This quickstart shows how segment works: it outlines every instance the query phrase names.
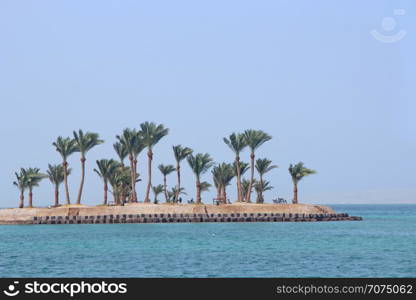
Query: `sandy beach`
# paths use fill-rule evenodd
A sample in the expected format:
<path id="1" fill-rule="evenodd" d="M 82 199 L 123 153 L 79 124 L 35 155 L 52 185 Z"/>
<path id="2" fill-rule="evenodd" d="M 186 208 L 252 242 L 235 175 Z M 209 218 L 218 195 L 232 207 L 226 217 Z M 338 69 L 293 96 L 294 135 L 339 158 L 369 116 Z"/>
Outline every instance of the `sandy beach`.
<path id="1" fill-rule="evenodd" d="M 66 205 L 55 208 L 25 208 L 21 209 L 17 208 L 3 209 L 0 210 L 0 224 L 9 224 L 18 223 L 30 220 L 34 217 L 59 216 L 87 216 L 110 215 L 133 214 L 189 214 L 194 213 L 198 214 L 241 213 L 270 213 L 315 214 L 331 214 L 336 213 L 330 208 L 325 206 L 305 204 L 256 204 L 238 203 L 223 205 L 201 204 L 203 205 L 187 204 L 150 204 L 136 203 L 134 204 L 127 204 L 124 206 L 97 206 L 75 205 Z"/>

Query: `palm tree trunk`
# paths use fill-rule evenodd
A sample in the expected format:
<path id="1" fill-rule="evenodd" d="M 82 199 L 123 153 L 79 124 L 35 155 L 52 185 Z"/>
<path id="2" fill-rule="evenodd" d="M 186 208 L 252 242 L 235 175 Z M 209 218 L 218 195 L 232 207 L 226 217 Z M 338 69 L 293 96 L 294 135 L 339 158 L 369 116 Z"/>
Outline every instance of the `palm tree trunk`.
<path id="1" fill-rule="evenodd" d="M 55 201 L 54 206 L 57 206 L 55 207 L 59 206 L 59 185 L 55 185 L 55 194 L 54 192 L 55 196 Z"/>
<path id="2" fill-rule="evenodd" d="M 28 207 L 31 208 L 33 207 L 33 196 L 32 187 L 29 187 L 29 198 L 28 203 L 29 201 L 28 205 L 29 203 Z"/>
<path id="3" fill-rule="evenodd" d="M 166 175 L 164 175 L 164 192 L 166 203 L 168 203 L 168 199 L 167 188 L 167 182 Z"/>
<path id="4" fill-rule="evenodd" d="M 125 195 L 125 187 L 123 183 L 121 186 L 121 191 L 119 197 L 118 196 L 115 202 L 117 206 L 118 205 L 125 201 L 126 196 Z"/>
<path id="5" fill-rule="evenodd" d="M 293 191 L 294 193 L 293 202 L 291 203 L 296 204 L 298 203 L 298 190 L 297 183 L 294 183 L 294 187 Z"/>
<path id="6" fill-rule="evenodd" d="M 22 189 L 21 188 L 20 193 L 19 208 L 23 208 L 24 206 L 24 189 Z"/>
<path id="7" fill-rule="evenodd" d="M 237 202 L 241 202 L 242 200 L 241 182 L 240 163 L 240 157 L 238 156 L 236 156 L 236 160 L 237 176 L 237 191 L 238 197 Z"/>
<path id="8" fill-rule="evenodd" d="M 223 186 L 223 190 L 224 204 L 227 204 L 227 197 L 226 186 Z"/>
<path id="9" fill-rule="evenodd" d="M 77 204 L 81 204 L 81 198 L 83 190 L 84 183 L 85 177 L 85 161 L 86 161 L 85 157 L 82 157 L 81 160 L 81 181 L 78 194 L 77 200 Z"/>
<path id="10" fill-rule="evenodd" d="M 133 164 L 134 164 L 133 175 L 134 173 L 133 182 L 133 198 L 134 198 L 133 202 L 138 202 L 138 198 L 136 188 L 137 171 L 137 160 L 135 157 Z"/>
<path id="11" fill-rule="evenodd" d="M 116 202 L 118 197 L 118 194 L 115 190 L 113 186 L 113 198 L 114 202 Z"/>
<path id="12" fill-rule="evenodd" d="M 251 174 L 249 188 L 246 197 L 246 202 L 249 203 L 251 202 L 251 196 L 252 188 L 254 180 L 254 163 L 255 155 L 253 151 L 250 156 L 251 160 Z"/>
<path id="13" fill-rule="evenodd" d="M 124 183 L 121 184 L 121 190 L 119 198 L 118 196 L 115 202 L 117 205 L 120 204 L 122 203 L 120 202 L 125 202 L 126 198 L 125 192 L 125 188 L 126 188 Z M 125 166 L 123 160 L 121 160 L 120 165 L 120 166 L 123 170 Z"/>
<path id="14" fill-rule="evenodd" d="M 135 166 L 134 159 L 132 155 L 129 155 L 131 176 L 131 190 L 132 188 L 131 194 L 129 198 L 129 202 L 134 202 L 136 201 L 135 196 L 136 196 L 135 187 L 136 179 L 135 170 Z"/>
<path id="15" fill-rule="evenodd" d="M 175 194 L 175 199 L 173 200 L 177 203 L 179 199 L 179 196 L 181 184 L 180 168 L 180 164 L 181 163 L 177 162 L 177 168 L 176 166 L 177 172 L 177 190 Z"/>
<path id="16" fill-rule="evenodd" d="M 108 199 L 108 184 L 106 180 L 104 182 L 104 200 L 103 204 L 106 205 L 107 205 Z M 117 199 L 115 202 L 117 203 Z M 116 198 L 118 198 L 117 196 Z"/>
<path id="17" fill-rule="evenodd" d="M 152 183 L 151 184 L 152 178 L 152 163 L 153 155 L 152 150 L 149 149 L 148 154 L 147 152 L 148 158 L 148 182 L 146 192 L 145 202 L 150 202 L 150 197 L 149 199 L 150 193 L 150 191 Z"/>
<path id="18" fill-rule="evenodd" d="M 64 169 L 64 184 L 66 197 L 66 201 L 68 205 L 70 204 L 70 200 L 69 191 L 67 173 L 68 175 L 68 164 L 65 160 L 63 163 Z"/>
<path id="19" fill-rule="evenodd" d="M 199 204 L 201 203 L 201 185 L 199 179 L 198 179 L 196 183 L 196 203 Z"/>
<path id="20" fill-rule="evenodd" d="M 222 190 L 222 186 L 220 185 L 218 185 L 217 188 L 217 198 L 216 196 L 217 200 L 216 198 L 217 201 L 221 200 L 221 196 L 222 198 L 221 194 Z"/>
<path id="21" fill-rule="evenodd" d="M 262 191 L 263 183 L 263 178 L 261 174 L 260 176 L 260 185 L 261 189 L 259 191 L 257 199 L 257 203 L 263 203 L 263 189 Z"/>

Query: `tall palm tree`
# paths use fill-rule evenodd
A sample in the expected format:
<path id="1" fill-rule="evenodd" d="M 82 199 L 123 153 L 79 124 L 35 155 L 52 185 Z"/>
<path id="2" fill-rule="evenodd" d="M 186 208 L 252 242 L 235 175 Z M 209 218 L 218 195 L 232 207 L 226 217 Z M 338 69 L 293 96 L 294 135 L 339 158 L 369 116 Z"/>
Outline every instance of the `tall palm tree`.
<path id="1" fill-rule="evenodd" d="M 176 194 L 174 198 L 174 202 L 177 202 L 179 197 L 179 192 L 181 189 L 181 174 L 180 172 L 181 168 L 180 164 L 183 159 L 187 158 L 188 155 L 192 154 L 193 150 L 187 147 L 183 147 L 180 145 L 172 146 L 176 162 L 177 179 L 177 183 L 176 190 L 178 194 Z"/>
<path id="2" fill-rule="evenodd" d="M 94 147 L 105 142 L 99 138 L 99 134 L 90 132 L 85 133 L 81 130 L 77 131 L 79 132 L 74 131 L 73 134 L 76 145 L 77 151 L 80 152 L 81 158 L 80 156 L 81 166 L 81 180 L 77 200 L 77 204 L 81 204 L 81 200 L 83 189 L 85 177 L 85 171 L 86 153 Z"/>
<path id="3" fill-rule="evenodd" d="M 265 186 L 263 176 L 270 171 L 279 167 L 276 165 L 272 165 L 272 161 L 265 158 L 263 159 L 258 159 L 257 158 L 255 167 L 257 171 L 259 174 L 260 179 L 258 183 L 257 183 L 260 188 L 256 190 L 258 192 L 257 203 L 264 203 L 263 190 L 261 187 Z"/>
<path id="4" fill-rule="evenodd" d="M 273 186 L 271 186 L 269 181 L 256 181 L 254 185 L 255 190 L 257 194 L 257 198 L 256 202 L 259 203 L 264 203 L 264 200 L 263 193 L 272 189 L 273 189 Z"/>
<path id="5" fill-rule="evenodd" d="M 39 186 L 39 184 L 43 179 L 47 177 L 47 175 L 40 173 L 40 169 L 38 168 L 28 168 L 27 170 L 26 168 L 27 180 L 27 186 L 29 190 L 29 194 L 28 207 L 31 208 L 33 207 L 33 188 Z"/>
<path id="6" fill-rule="evenodd" d="M 65 171 L 63 166 L 61 165 L 54 165 L 48 164 L 48 167 L 47 174 L 50 181 L 54 186 L 54 198 L 55 196 L 54 206 L 59 206 L 59 189 L 60 185 L 64 180 L 65 175 L 64 174 Z M 71 171 L 70 167 L 67 171 L 68 172 L 67 176 L 68 175 L 72 172 Z"/>
<path id="7" fill-rule="evenodd" d="M 246 141 L 243 134 L 237 134 L 233 133 L 228 137 L 230 138 L 223 138 L 224 141 L 227 146 L 234 152 L 235 156 L 235 162 L 237 174 L 236 173 L 237 179 L 237 189 L 238 197 L 237 202 L 241 202 L 242 200 L 241 183 L 240 154 L 244 149 L 247 145 Z"/>
<path id="8" fill-rule="evenodd" d="M 250 152 L 251 166 L 251 171 L 250 182 L 249 191 L 246 196 L 246 202 L 251 202 L 251 193 L 254 182 L 254 170 L 255 152 L 261 145 L 268 141 L 272 139 L 273 138 L 266 133 L 260 130 L 253 130 L 249 129 L 251 130 L 246 130 L 244 133 L 244 137 L 245 141 L 250 149 L 251 153 Z"/>
<path id="9" fill-rule="evenodd" d="M 93 169 L 103 181 L 104 185 L 104 195 L 103 204 L 107 206 L 108 200 L 108 184 L 109 180 L 112 175 L 120 165 L 118 162 L 112 159 L 102 159 L 96 161 L 97 167 L 97 169 Z"/>
<path id="10" fill-rule="evenodd" d="M 298 185 L 299 181 L 303 179 L 304 177 L 312 174 L 316 174 L 316 171 L 305 167 L 303 162 L 300 162 L 294 165 L 290 164 L 289 169 L 288 169 L 291 176 L 294 187 L 294 191 L 293 204 L 297 204 L 298 202 Z"/>
<path id="11" fill-rule="evenodd" d="M 194 156 L 195 155 L 188 155 L 187 159 L 188 163 L 196 177 L 196 203 L 199 204 L 201 203 L 201 184 L 200 179 L 202 174 L 206 173 L 213 165 L 213 161 L 209 154 L 208 153 L 202 154 L 203 153 L 199 153 Z"/>
<path id="12" fill-rule="evenodd" d="M 116 137 L 119 141 L 125 148 L 126 152 L 127 151 L 130 162 L 131 181 L 132 185 L 132 190 L 130 194 L 130 202 L 137 202 L 136 184 L 137 174 L 137 157 L 145 147 L 143 140 L 138 132 L 134 129 L 127 128 L 123 130 L 122 135 L 117 135 Z"/>
<path id="13" fill-rule="evenodd" d="M 153 185 L 152 189 L 154 196 L 154 203 L 157 204 L 158 202 L 158 198 L 157 200 L 159 193 L 160 195 L 163 191 L 164 193 L 165 188 L 162 184 L 158 184 L 160 185 L 154 186 Z"/>
<path id="14" fill-rule="evenodd" d="M 113 147 L 116 153 L 119 158 L 120 162 L 120 163 L 124 168 L 124 161 L 128 155 L 128 152 L 126 148 L 122 143 L 118 142 L 117 142 L 113 144 Z"/>
<path id="15" fill-rule="evenodd" d="M 16 181 L 13 182 L 14 185 L 18 188 L 20 193 L 19 202 L 19 208 L 23 208 L 24 206 L 24 192 L 27 187 L 27 181 L 28 179 L 27 174 L 25 169 L 21 168 L 19 173 L 15 172 Z"/>
<path id="16" fill-rule="evenodd" d="M 163 185 L 164 189 L 164 193 L 166 202 L 169 202 L 169 200 L 167 188 L 167 175 L 168 175 L 176 170 L 174 166 L 172 165 L 166 165 L 160 164 L 158 167 L 163 176 L 163 180 L 164 184 Z"/>
<path id="17" fill-rule="evenodd" d="M 67 204 L 70 204 L 70 200 L 68 184 L 68 164 L 67 160 L 70 155 L 76 152 L 77 152 L 76 141 L 68 137 L 63 139 L 60 135 L 55 142 L 51 145 L 55 146 L 57 152 L 61 155 L 63 163 L 62 164 L 64 168 L 64 184 Z"/>
<path id="18" fill-rule="evenodd" d="M 148 158 L 148 182 L 146 191 L 145 202 L 151 202 L 149 197 L 152 184 L 152 169 L 153 151 L 153 147 L 164 137 L 169 134 L 169 129 L 164 127 L 162 124 L 158 125 L 153 122 L 145 122 L 140 125 L 141 130 L 140 132 L 143 139 L 144 144 L 148 150 L 147 154 Z"/>

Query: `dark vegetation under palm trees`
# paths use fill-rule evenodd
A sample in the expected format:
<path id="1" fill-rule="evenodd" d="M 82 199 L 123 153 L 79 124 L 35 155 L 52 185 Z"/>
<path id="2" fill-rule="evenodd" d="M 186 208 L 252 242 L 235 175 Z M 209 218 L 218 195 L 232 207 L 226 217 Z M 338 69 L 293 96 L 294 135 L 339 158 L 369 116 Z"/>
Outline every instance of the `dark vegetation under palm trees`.
<path id="1" fill-rule="evenodd" d="M 151 122 L 143 122 L 138 129 L 125 128 L 117 137 L 113 147 L 118 159 L 101 159 L 96 161 L 96 166 L 93 170 L 101 178 L 103 185 L 103 205 L 109 205 L 108 197 L 111 192 L 113 205 L 138 202 L 142 196 L 145 203 L 151 202 L 151 191 L 153 195 L 153 203 L 159 203 L 159 195 L 163 194 L 166 203 L 175 203 L 182 202 L 182 195 L 187 195 L 181 184 L 181 173 L 182 163 L 185 159 L 195 178 L 195 204 L 202 204 L 202 193 L 207 191 L 212 187 L 211 183 L 201 180 L 206 173 L 211 170 L 212 180 L 217 192 L 214 201 L 218 204 L 231 203 L 227 195 L 227 189 L 234 180 L 237 193 L 236 202 L 252 202 L 252 193 L 256 194 L 256 203 L 260 204 L 265 202 L 264 193 L 273 189 L 272 184 L 264 177 L 271 171 L 279 167 L 266 158 L 256 158 L 255 154 L 258 148 L 273 138 L 262 130 L 247 130 L 242 133 L 233 133 L 228 137 L 222 139 L 234 155 L 232 162 L 215 163 L 212 157 L 207 153 L 194 153 L 192 149 L 181 145 L 172 146 L 173 153 L 172 157 L 177 165 L 161 164 L 158 167 L 163 184 L 153 185 L 153 159 L 155 147 L 162 138 L 168 135 L 169 131 L 164 125 Z M 43 179 L 48 178 L 53 186 L 54 198 L 53 206 L 60 206 L 59 190 L 62 183 L 64 184 L 66 204 L 71 204 L 68 183 L 68 178 L 71 173 L 67 157 L 75 153 L 80 153 L 81 171 L 81 178 L 76 203 L 81 204 L 86 174 L 86 154 L 95 147 L 103 143 L 98 134 L 80 130 L 73 132 L 73 138 L 60 136 L 52 144 L 61 157 L 61 164 L 49 164 L 46 173 L 42 173 L 39 168 L 22 168 L 14 174 L 16 178 L 13 184 L 19 189 L 19 208 L 24 208 L 25 192 L 28 191 L 28 207 L 33 207 L 33 189 L 38 186 Z M 300 162 L 288 168 L 293 184 L 293 203 L 298 204 L 298 183 L 306 176 L 317 172 L 306 167 Z M 145 195 L 138 195 L 136 186 L 141 180 L 137 170 L 139 154 L 147 148 L 147 169 L 148 173 Z M 168 176 L 176 171 L 176 184 L 169 188 Z M 241 156 L 245 149 L 249 149 L 248 162 L 241 161 Z M 243 176 L 250 170 L 248 179 Z M 258 178 L 254 178 L 257 170 Z M 127 158 L 128 166 L 124 165 Z"/>

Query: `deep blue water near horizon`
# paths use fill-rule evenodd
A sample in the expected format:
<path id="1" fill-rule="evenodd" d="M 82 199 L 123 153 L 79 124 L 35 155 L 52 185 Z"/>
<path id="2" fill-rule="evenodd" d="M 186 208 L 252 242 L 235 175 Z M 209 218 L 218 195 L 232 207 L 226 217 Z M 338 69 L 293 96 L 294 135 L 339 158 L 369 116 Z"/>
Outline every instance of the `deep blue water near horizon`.
<path id="1" fill-rule="evenodd" d="M 364 217 L 363 222 L 265 223 L 126 224 L 66 225 L 20 225 L 0 226 L 0 277 L 416 277 L 416 205 L 329 205 L 337 211 Z"/>

